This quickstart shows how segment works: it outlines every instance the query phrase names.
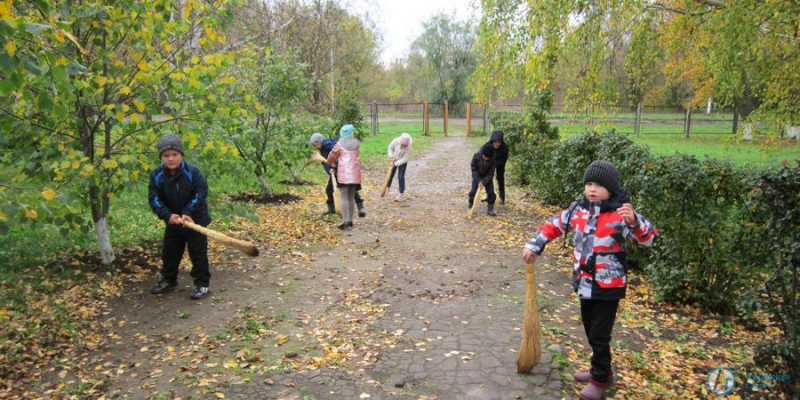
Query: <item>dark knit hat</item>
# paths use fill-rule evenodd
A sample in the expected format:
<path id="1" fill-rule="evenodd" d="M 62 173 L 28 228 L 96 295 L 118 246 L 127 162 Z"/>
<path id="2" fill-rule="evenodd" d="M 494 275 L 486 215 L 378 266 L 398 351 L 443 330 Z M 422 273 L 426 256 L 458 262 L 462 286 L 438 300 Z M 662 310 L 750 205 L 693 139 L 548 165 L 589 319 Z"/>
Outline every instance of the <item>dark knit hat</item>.
<path id="1" fill-rule="evenodd" d="M 620 175 L 615 166 L 611 162 L 600 160 L 598 160 L 591 163 L 587 168 L 584 174 L 583 180 L 584 184 L 588 182 L 594 182 L 604 187 L 612 194 L 619 192 L 621 189 L 621 180 Z"/>
<path id="2" fill-rule="evenodd" d="M 184 150 L 181 139 L 176 135 L 172 133 L 167 133 L 162 135 L 157 143 L 157 149 L 160 157 L 164 151 L 169 150 L 175 150 L 179 152 L 183 155 L 185 155 Z"/>
<path id="3" fill-rule="evenodd" d="M 482 147 L 480 151 L 483 156 L 490 158 L 492 158 L 494 155 L 495 150 L 493 146 L 492 146 L 488 144 L 483 146 Z"/>

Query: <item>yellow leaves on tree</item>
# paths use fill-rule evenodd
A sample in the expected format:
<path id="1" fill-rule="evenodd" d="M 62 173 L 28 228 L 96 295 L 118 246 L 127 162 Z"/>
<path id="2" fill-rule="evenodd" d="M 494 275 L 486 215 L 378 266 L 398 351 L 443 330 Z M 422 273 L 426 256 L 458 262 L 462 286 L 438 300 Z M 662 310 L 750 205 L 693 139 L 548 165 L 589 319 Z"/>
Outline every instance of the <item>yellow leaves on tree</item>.
<path id="1" fill-rule="evenodd" d="M 38 214 L 36 210 L 28 208 L 27 207 L 24 211 L 26 217 L 30 219 L 36 219 L 38 216 Z"/>
<path id="2" fill-rule="evenodd" d="M 133 101 L 134 106 L 140 111 L 138 112 L 144 112 L 146 107 L 144 103 L 141 101 L 137 99 Z"/>
<path id="3" fill-rule="evenodd" d="M 6 41 L 5 49 L 7 53 L 11 56 L 13 56 L 16 52 L 16 46 L 14 42 L 12 41 L 8 41 L 7 43 Z"/>
<path id="4" fill-rule="evenodd" d="M 118 167 L 118 163 L 116 160 L 110 159 L 104 159 L 101 165 L 106 169 L 114 169 Z"/>
<path id="5" fill-rule="evenodd" d="M 12 0 L 0 0 L 0 18 L 5 18 L 12 17 L 13 11 L 12 12 L 12 8 L 14 1 Z"/>
<path id="6" fill-rule="evenodd" d="M 44 198 L 49 201 L 54 200 L 57 195 L 57 194 L 54 190 L 50 189 L 47 189 L 41 192 L 41 193 Z"/>

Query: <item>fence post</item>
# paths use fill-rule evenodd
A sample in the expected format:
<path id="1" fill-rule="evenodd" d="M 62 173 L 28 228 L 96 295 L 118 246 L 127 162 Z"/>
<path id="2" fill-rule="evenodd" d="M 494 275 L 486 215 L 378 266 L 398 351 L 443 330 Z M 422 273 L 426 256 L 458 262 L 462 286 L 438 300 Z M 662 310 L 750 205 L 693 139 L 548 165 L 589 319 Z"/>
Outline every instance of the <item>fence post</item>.
<path id="1" fill-rule="evenodd" d="M 689 106 L 686 110 L 685 122 L 684 127 L 684 131 L 685 139 L 689 139 L 690 135 L 691 127 L 691 122 L 692 110 Z"/>
<path id="2" fill-rule="evenodd" d="M 429 104 L 427 100 L 426 99 L 423 103 L 423 130 L 425 136 L 429 135 Z"/>
<path id="3" fill-rule="evenodd" d="M 467 102 L 466 105 L 466 136 L 470 136 L 471 124 L 471 103 Z"/>
<path id="4" fill-rule="evenodd" d="M 641 120 L 643 108 L 642 102 L 638 100 L 637 105 L 636 111 L 635 126 L 635 135 L 638 139 L 640 136 Z"/>
<path id="5" fill-rule="evenodd" d="M 486 135 L 488 134 L 488 112 L 489 106 L 488 102 L 484 104 L 483 123 L 483 134 Z"/>
<path id="6" fill-rule="evenodd" d="M 444 136 L 447 137 L 448 135 L 448 120 L 449 114 L 448 101 L 446 98 L 444 101 L 444 115 L 443 119 L 444 131 Z"/>
<path id="7" fill-rule="evenodd" d="M 372 110 L 372 132 L 373 136 L 376 136 L 378 131 L 378 106 L 376 101 L 374 101 L 371 108 Z"/>

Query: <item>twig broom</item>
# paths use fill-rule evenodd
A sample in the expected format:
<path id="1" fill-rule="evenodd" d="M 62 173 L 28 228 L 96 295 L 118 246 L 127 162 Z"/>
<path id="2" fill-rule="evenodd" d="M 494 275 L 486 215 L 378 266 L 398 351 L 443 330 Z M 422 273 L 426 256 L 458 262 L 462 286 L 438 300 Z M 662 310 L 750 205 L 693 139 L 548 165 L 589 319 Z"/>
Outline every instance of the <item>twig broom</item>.
<path id="1" fill-rule="evenodd" d="M 384 197 L 385 196 L 388 189 L 389 183 L 393 169 L 394 170 L 395 168 L 393 160 L 390 167 L 387 171 L 385 178 L 384 184 L 380 193 L 380 197 Z"/>
<path id="2" fill-rule="evenodd" d="M 525 311 L 523 325 L 523 337 L 517 362 L 517 373 L 529 373 L 540 361 L 542 353 L 541 344 L 541 325 L 538 310 L 538 305 L 536 283 L 534 272 L 534 261 L 530 260 L 527 264 L 526 269 L 526 294 Z"/>
<path id="3" fill-rule="evenodd" d="M 476 210 L 478 205 L 480 202 L 480 198 L 482 195 L 483 188 L 482 183 L 479 183 L 475 196 L 473 199 L 473 203 L 472 206 L 468 212 L 466 216 L 467 218 L 471 218 Z"/>
<path id="4" fill-rule="evenodd" d="M 333 196 L 334 202 L 334 206 L 336 214 L 340 216 L 342 215 L 341 209 L 341 205 L 340 192 L 338 187 L 338 183 L 333 168 L 330 172 L 333 187 L 334 191 Z"/>
<path id="5" fill-rule="evenodd" d="M 225 244 L 233 247 L 249 256 L 254 257 L 259 256 L 259 251 L 256 246 L 249 242 L 232 238 L 226 235 L 185 220 L 182 220 L 182 224 L 186 227 L 198 232 L 208 237 Z"/>

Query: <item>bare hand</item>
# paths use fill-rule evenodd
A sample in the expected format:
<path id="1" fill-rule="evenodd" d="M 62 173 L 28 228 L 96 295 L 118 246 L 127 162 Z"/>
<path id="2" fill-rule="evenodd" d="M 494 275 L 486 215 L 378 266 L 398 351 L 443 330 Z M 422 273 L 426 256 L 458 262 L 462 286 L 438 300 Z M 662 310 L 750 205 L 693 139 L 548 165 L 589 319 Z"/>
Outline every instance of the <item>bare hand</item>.
<path id="1" fill-rule="evenodd" d="M 171 215 L 168 221 L 168 224 L 173 225 L 181 225 L 182 223 L 181 218 L 182 217 L 177 214 L 171 214 Z"/>
<path id="2" fill-rule="evenodd" d="M 194 223 L 193 219 L 189 216 L 187 215 L 183 215 L 182 218 L 184 221 L 188 221 L 189 222 Z"/>
<path id="3" fill-rule="evenodd" d="M 633 225 L 636 221 L 635 212 L 630 203 L 626 203 L 616 210 L 623 218 L 627 225 Z"/>
<path id="4" fill-rule="evenodd" d="M 526 248 L 524 248 L 522 253 L 522 257 L 523 259 L 526 263 L 531 262 L 535 262 L 538 256 L 536 253 Z"/>

